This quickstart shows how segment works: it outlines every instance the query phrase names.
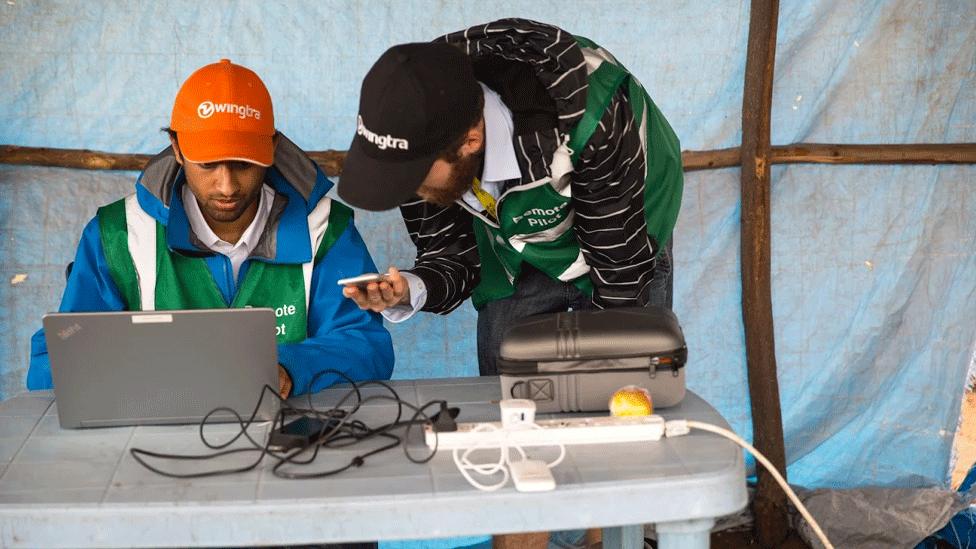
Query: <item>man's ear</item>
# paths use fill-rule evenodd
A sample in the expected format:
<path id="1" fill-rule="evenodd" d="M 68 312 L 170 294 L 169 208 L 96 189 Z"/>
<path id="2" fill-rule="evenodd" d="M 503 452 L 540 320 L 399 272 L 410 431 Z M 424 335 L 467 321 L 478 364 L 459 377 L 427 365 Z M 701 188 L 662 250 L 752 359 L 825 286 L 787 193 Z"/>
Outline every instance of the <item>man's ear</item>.
<path id="1" fill-rule="evenodd" d="M 459 151 L 462 156 L 467 156 L 479 152 L 483 146 L 485 138 L 485 125 L 483 117 L 475 126 L 468 130 L 463 143 Z"/>
<path id="2" fill-rule="evenodd" d="M 176 139 L 171 134 L 170 139 L 176 161 L 182 166 L 183 164 L 183 160 L 179 145 Z"/>

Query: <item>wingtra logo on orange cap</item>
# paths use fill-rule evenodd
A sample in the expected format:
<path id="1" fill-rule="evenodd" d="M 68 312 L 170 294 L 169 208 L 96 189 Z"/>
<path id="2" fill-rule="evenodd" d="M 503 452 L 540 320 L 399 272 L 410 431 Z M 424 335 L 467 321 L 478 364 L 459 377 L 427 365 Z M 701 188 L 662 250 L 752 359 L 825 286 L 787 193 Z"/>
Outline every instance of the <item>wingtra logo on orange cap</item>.
<path id="1" fill-rule="evenodd" d="M 186 160 L 197 163 L 237 160 L 268 166 L 272 165 L 274 154 L 273 138 L 275 131 L 271 97 L 263 82 L 254 72 L 227 59 L 199 68 L 185 81 L 177 94 L 173 109 L 170 126 L 177 134 L 177 140 L 181 151 Z"/>

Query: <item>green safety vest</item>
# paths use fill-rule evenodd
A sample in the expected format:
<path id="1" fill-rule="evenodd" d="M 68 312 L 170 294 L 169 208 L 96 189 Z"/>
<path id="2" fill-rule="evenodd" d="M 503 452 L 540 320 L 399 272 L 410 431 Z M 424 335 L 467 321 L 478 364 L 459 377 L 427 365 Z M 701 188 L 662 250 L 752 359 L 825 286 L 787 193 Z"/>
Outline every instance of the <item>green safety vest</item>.
<path id="1" fill-rule="evenodd" d="M 161 310 L 212 309 L 228 307 L 204 260 L 198 257 L 190 257 L 170 250 L 167 243 L 165 226 L 143 210 L 134 194 L 99 209 L 97 213 L 102 245 L 111 277 L 119 290 L 127 310 Z M 251 262 L 231 304 L 230 308 L 263 307 L 274 309 L 277 317 L 276 331 L 278 343 L 298 342 L 307 338 L 307 322 L 312 270 L 344 231 L 352 216 L 352 210 L 341 204 L 324 197 L 308 216 L 310 244 L 315 252 L 311 261 L 303 264 L 278 264 L 257 260 Z"/>
<path id="2" fill-rule="evenodd" d="M 472 301 L 478 310 L 487 302 L 511 296 L 523 262 L 527 262 L 553 278 L 572 283 L 588 296 L 594 290 L 588 275 L 589 271 L 572 228 L 570 174 L 582 150 L 593 134 L 617 90 L 625 86 L 635 119 L 639 123 L 641 142 L 646 154 L 644 211 L 648 234 L 660 248 L 669 241 L 679 211 L 683 184 L 680 144 L 670 125 L 637 80 L 608 52 L 586 38 L 575 37 L 584 55 L 588 76 L 587 102 L 583 116 L 572 130 L 568 142 L 557 148 L 550 168 L 552 178 L 517 186 L 503 193 L 496 201 L 497 223 L 481 215 L 474 215 L 474 229 L 481 261 L 480 282 L 473 292 Z"/>

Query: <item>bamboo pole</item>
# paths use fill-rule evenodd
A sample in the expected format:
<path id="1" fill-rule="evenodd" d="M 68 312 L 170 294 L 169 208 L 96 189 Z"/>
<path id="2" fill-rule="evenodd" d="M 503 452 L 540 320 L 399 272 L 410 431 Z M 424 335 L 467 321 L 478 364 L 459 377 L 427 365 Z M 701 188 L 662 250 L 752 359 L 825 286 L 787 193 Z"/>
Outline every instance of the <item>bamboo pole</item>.
<path id="1" fill-rule="evenodd" d="M 770 142 L 770 122 L 778 10 L 778 0 L 752 0 L 751 5 L 742 111 L 741 182 L 741 228 L 742 306 L 754 445 L 786 477 L 784 442 L 775 353 L 771 295 L 770 194 L 771 149 Z M 757 467 L 758 485 L 753 505 L 756 539 L 760 546 L 768 548 L 781 547 L 789 533 L 786 496 L 764 469 Z"/>
<path id="2" fill-rule="evenodd" d="M 775 164 L 813 163 L 817 164 L 976 164 L 976 143 L 938 144 L 866 144 L 862 145 L 799 143 L 771 148 L 770 163 Z M 25 165 L 101 170 L 142 170 L 152 155 L 118 153 L 73 149 L 42 148 L 2 145 L 0 149 L 0 164 Z M 739 147 L 698 151 L 684 151 L 682 155 L 684 171 L 694 171 L 738 167 L 742 156 Z M 318 163 L 329 176 L 341 175 L 345 151 L 325 150 L 308 152 L 309 156 Z"/>

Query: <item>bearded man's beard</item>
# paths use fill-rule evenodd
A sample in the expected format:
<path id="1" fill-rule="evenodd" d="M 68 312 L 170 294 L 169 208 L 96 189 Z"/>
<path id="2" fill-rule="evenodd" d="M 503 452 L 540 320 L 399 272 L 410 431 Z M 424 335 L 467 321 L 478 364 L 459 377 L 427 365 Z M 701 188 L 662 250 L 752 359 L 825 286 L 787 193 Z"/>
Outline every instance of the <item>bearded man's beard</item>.
<path id="1" fill-rule="evenodd" d="M 426 201 L 442 207 L 448 207 L 463 196 L 466 192 L 472 188 L 473 181 L 481 166 L 484 154 L 483 150 L 467 156 L 460 156 L 451 163 L 451 170 L 447 185 L 440 189 L 426 189 Z"/>

